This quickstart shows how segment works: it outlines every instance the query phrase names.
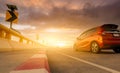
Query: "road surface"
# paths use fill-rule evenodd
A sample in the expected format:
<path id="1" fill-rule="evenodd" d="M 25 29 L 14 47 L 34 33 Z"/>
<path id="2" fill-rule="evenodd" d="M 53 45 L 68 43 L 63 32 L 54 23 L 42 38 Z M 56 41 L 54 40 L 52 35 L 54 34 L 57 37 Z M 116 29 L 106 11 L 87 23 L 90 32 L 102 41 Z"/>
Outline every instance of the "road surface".
<path id="1" fill-rule="evenodd" d="M 49 47 L 48 49 L 47 47 L 47 52 L 48 60 L 51 71 L 51 73 L 120 73 L 120 54 L 116 54 L 112 51 L 103 51 L 99 54 L 95 54 L 88 52 L 77 52 L 72 50 L 74 49 L 70 48 L 55 48 Z M 25 51 L 18 51 L 8 52 L 4 52 L 0 53 L 0 73 L 9 73 L 18 66 L 26 61 L 34 55 L 38 53 L 39 53 L 40 50 L 25 50 L 27 51 L 23 50 Z"/>
<path id="2" fill-rule="evenodd" d="M 116 54 L 111 50 L 103 51 L 99 54 L 95 54 L 88 52 L 77 52 L 72 50 L 74 49 L 70 48 L 64 49 L 60 48 L 62 49 L 58 48 L 60 49 L 56 48 L 49 48 L 48 52 L 47 53 L 50 66 L 51 72 L 52 73 L 120 73 L 120 54 Z"/>
<path id="3" fill-rule="evenodd" d="M 26 61 L 30 58 L 35 54 L 39 53 L 40 50 L 39 49 L 37 50 L 27 50 L 17 51 L 5 52 L 1 52 L 0 55 L 0 73 L 9 73 L 13 70 L 18 66 L 25 62 Z"/>

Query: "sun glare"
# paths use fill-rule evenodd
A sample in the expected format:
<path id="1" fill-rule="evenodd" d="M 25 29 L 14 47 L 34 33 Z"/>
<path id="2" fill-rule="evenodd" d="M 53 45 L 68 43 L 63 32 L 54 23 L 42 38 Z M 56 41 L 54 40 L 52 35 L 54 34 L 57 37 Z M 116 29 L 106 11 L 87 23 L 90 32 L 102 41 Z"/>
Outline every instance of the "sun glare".
<path id="1" fill-rule="evenodd" d="M 63 42 L 59 42 L 55 44 L 59 47 L 65 47 L 66 44 Z"/>
<path id="2" fill-rule="evenodd" d="M 62 40 L 54 37 L 55 38 L 48 37 L 50 38 L 45 38 L 44 42 L 40 42 L 43 44 L 47 46 L 58 47 L 66 47 L 66 45 L 67 45 L 65 41 L 60 41 Z"/>
<path id="3" fill-rule="evenodd" d="M 46 46 L 56 47 L 65 48 L 71 47 L 72 43 L 73 45 L 74 39 L 73 40 L 74 36 L 75 35 L 70 35 L 72 33 L 73 34 L 73 31 L 77 32 L 75 31 L 79 32 L 77 31 L 79 30 L 75 29 L 61 28 L 48 28 L 43 31 L 44 33 L 41 34 L 41 38 L 39 40 L 40 43 L 45 45 Z M 69 34 L 70 36 L 68 36 L 68 32 Z"/>

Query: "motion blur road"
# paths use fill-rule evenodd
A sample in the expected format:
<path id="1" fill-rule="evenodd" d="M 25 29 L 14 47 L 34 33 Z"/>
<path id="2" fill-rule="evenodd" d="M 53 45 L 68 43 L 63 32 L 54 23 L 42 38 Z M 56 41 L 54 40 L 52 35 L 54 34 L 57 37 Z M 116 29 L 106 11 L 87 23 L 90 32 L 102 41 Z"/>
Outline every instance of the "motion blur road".
<path id="1" fill-rule="evenodd" d="M 95 54 L 88 52 L 77 52 L 72 50 L 74 49 L 70 48 L 49 48 L 51 47 L 47 48 L 47 52 L 48 60 L 51 71 L 51 73 L 120 73 L 120 54 L 115 54 L 112 50 L 110 51 L 103 51 L 99 54 Z M 0 53 L 0 73 L 9 73 L 18 66 L 26 61 L 31 57 L 36 54 L 39 53 L 40 50 L 28 50 L 26 51 L 18 51 L 8 52 L 4 52 Z"/>
<path id="2" fill-rule="evenodd" d="M 120 54 L 115 54 L 112 50 L 104 51 L 103 51 L 99 54 L 95 54 L 88 52 L 80 52 L 72 51 L 74 50 L 70 48 L 64 49 L 60 49 L 56 48 L 58 49 L 54 48 L 54 49 L 49 48 L 48 53 L 47 51 L 50 66 L 51 72 L 52 73 L 120 73 Z"/>
<path id="3" fill-rule="evenodd" d="M 40 49 L 36 49 L 38 50 L 28 50 L 18 51 L 4 52 L 0 52 L 0 73 L 9 73 L 18 66 L 22 64 L 26 61 L 32 56 L 35 54 L 39 53 Z"/>

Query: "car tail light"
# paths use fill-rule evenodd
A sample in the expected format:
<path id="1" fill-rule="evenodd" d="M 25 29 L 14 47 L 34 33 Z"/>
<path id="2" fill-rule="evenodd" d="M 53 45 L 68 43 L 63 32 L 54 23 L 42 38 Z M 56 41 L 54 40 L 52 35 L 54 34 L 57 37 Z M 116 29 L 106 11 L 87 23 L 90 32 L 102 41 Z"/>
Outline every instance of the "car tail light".
<path id="1" fill-rule="evenodd" d="M 105 33 L 101 28 L 98 32 L 99 35 L 105 35 Z"/>

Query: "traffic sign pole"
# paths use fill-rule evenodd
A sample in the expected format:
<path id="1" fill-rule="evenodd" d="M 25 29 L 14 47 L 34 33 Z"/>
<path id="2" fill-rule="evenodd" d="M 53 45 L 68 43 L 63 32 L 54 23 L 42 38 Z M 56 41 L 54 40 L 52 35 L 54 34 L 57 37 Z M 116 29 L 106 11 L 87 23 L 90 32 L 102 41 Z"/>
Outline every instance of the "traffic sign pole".
<path id="1" fill-rule="evenodd" d="M 12 22 L 10 22 L 10 29 L 12 29 Z"/>

